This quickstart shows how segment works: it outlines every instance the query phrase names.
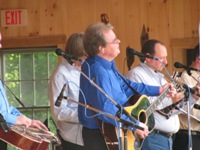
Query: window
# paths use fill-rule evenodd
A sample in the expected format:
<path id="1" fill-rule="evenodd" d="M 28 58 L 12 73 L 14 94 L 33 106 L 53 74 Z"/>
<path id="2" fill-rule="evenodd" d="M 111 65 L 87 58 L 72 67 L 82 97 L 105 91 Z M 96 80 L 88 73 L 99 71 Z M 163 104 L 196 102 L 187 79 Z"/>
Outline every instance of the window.
<path id="1" fill-rule="evenodd" d="M 39 48 L 34 48 L 12 49 L 1 49 L 0 52 L 1 66 L 0 64 L 1 70 L 1 78 L 4 85 L 9 102 L 12 105 L 19 108 L 21 112 L 30 118 L 33 118 L 47 123 L 46 125 L 50 128 L 51 132 L 56 133 L 55 125 L 51 117 L 49 106 L 48 91 L 48 84 L 49 78 L 51 74 L 58 62 L 57 56 L 55 52 L 56 47 L 43 47 Z M 16 149 L 9 145 L 8 145 L 9 150 Z M 22 105 L 18 102 L 21 101 L 25 108 L 21 109 Z"/>
<path id="2" fill-rule="evenodd" d="M 48 97 L 48 81 L 51 74 L 53 70 L 57 64 L 57 56 L 54 51 L 56 47 L 48 47 L 46 48 L 33 48 L 21 49 L 3 50 L 1 55 L 2 65 L 2 79 L 6 87 L 5 88 L 7 95 L 8 99 L 10 100 L 10 104 L 16 107 L 20 107 L 19 102 L 15 100 L 15 96 L 21 100 L 23 104 L 27 107 L 40 106 L 49 106 Z"/>

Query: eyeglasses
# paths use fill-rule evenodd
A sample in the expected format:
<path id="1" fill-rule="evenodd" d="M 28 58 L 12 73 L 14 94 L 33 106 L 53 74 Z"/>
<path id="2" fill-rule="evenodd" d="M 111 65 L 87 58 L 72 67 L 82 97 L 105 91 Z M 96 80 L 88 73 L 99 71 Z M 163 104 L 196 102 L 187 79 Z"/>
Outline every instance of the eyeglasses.
<path id="1" fill-rule="evenodd" d="M 109 44 L 119 44 L 120 42 L 120 40 L 116 37 L 112 42 L 106 43 Z"/>

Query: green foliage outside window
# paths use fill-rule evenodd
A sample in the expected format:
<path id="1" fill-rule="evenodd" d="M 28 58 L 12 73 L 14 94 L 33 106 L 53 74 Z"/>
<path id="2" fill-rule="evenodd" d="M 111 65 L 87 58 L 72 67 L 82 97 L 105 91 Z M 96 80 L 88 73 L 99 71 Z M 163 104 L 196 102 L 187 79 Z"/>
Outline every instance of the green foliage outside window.
<path id="1" fill-rule="evenodd" d="M 27 116 L 31 118 L 39 120 L 43 122 L 47 119 L 48 126 L 52 133 L 56 133 L 56 129 L 53 121 L 51 117 L 51 113 L 49 108 L 48 89 L 48 84 L 49 78 L 54 69 L 58 62 L 58 58 L 54 51 L 56 47 L 47 47 L 49 48 L 27 49 L 24 51 L 20 50 L 10 51 L 5 51 L 2 56 L 2 66 L 3 70 L 2 75 L 2 79 L 5 85 L 5 88 L 10 105 L 12 105 L 19 108 L 21 112 Z M 26 108 L 32 108 L 30 109 L 20 109 L 22 106 L 17 100 L 18 99 L 24 104 Z M 8 149 L 11 150 L 16 149 L 11 146 L 8 146 Z M 45 109 L 40 109 L 43 108 Z"/>

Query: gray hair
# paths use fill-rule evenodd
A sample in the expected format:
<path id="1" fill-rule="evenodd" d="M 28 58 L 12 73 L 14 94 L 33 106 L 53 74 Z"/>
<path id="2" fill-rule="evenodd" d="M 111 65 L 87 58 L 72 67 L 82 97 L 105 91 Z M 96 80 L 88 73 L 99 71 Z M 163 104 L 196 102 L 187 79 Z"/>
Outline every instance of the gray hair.
<path id="1" fill-rule="evenodd" d="M 107 43 L 103 34 L 103 31 L 108 31 L 113 29 L 113 26 L 110 24 L 105 24 L 100 22 L 100 23 L 93 24 L 89 26 L 88 27 L 85 32 L 83 40 L 83 44 L 86 52 L 88 55 L 89 56 L 93 56 L 97 55 L 100 51 L 99 50 L 99 46 L 105 47 Z"/>

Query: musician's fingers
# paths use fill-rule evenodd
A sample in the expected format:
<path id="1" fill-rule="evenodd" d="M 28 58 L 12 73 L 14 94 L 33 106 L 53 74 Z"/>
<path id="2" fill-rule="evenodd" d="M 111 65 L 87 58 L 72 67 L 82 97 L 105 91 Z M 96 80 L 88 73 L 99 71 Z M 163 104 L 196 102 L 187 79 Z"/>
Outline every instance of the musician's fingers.
<path id="1" fill-rule="evenodd" d="M 174 88 L 172 83 L 168 83 L 164 84 L 164 85 L 160 87 L 159 91 L 160 95 L 163 91 L 164 92 L 165 89 L 169 87 L 170 87 L 170 91 L 169 91 L 167 96 L 169 97 L 173 97 L 176 92 L 176 89 Z"/>
<path id="2" fill-rule="evenodd" d="M 147 137 L 149 133 L 148 126 L 147 125 L 141 122 L 140 122 L 139 126 L 143 128 L 144 130 L 137 129 L 135 132 L 141 137 L 139 138 L 143 138 L 142 139 L 146 137 L 146 135 Z"/>
<path id="3" fill-rule="evenodd" d="M 26 118 L 25 121 L 25 125 L 27 128 L 31 126 L 32 120 L 28 118 Z"/>
<path id="4" fill-rule="evenodd" d="M 32 122 L 31 126 L 35 127 L 39 129 L 48 131 L 48 129 L 43 123 L 38 120 L 32 120 Z"/>
<path id="5" fill-rule="evenodd" d="M 29 127 L 31 124 L 31 119 L 30 119 L 23 115 L 19 115 L 21 116 L 17 116 L 16 125 L 25 125 L 23 126 Z"/>
<path id="6" fill-rule="evenodd" d="M 179 93 L 176 93 L 172 99 L 173 103 L 177 103 L 178 102 L 184 98 L 184 94 L 181 92 L 177 92 Z"/>
<path id="7" fill-rule="evenodd" d="M 43 123 L 39 121 L 38 123 L 40 127 L 44 130 L 48 131 L 48 129 Z"/>
<path id="8" fill-rule="evenodd" d="M 42 128 L 38 125 L 38 122 L 37 124 L 35 120 L 33 120 L 31 126 L 32 127 L 34 127 L 40 129 Z"/>
<path id="9" fill-rule="evenodd" d="M 176 94 L 177 92 L 175 88 L 171 87 L 169 93 L 168 91 L 167 97 L 173 98 Z"/>

